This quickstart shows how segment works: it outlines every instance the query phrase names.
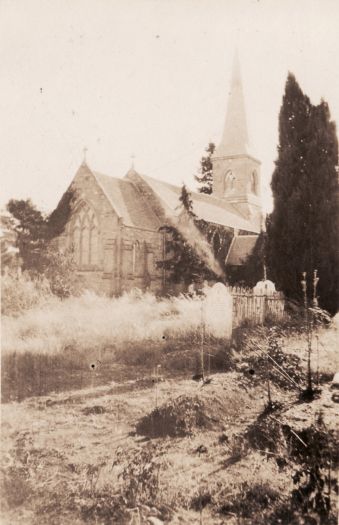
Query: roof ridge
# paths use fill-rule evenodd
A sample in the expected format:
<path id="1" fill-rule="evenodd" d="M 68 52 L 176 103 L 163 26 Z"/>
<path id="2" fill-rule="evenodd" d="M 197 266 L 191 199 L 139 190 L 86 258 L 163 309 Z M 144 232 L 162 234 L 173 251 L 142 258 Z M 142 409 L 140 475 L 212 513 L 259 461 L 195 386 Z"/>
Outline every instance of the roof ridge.
<path id="1" fill-rule="evenodd" d="M 87 167 L 94 177 L 102 191 L 117 214 L 120 220 L 123 216 L 121 212 L 122 211 L 117 208 L 115 203 L 113 202 L 108 193 L 98 178 L 98 176 L 106 176 L 98 172 L 91 170 L 87 165 Z M 113 177 L 109 177 L 112 178 L 113 180 Z"/>

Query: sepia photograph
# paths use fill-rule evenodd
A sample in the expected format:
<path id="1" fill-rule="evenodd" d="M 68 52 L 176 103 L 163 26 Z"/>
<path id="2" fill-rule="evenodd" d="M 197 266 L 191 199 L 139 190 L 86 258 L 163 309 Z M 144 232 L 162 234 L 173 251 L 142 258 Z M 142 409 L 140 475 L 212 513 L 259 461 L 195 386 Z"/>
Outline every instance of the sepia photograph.
<path id="1" fill-rule="evenodd" d="M 336 525 L 338 521 L 339 469 L 338 426 L 339 380 L 339 2 L 329 0 L 0 0 L 0 80 L 1 356 L 0 525 Z"/>

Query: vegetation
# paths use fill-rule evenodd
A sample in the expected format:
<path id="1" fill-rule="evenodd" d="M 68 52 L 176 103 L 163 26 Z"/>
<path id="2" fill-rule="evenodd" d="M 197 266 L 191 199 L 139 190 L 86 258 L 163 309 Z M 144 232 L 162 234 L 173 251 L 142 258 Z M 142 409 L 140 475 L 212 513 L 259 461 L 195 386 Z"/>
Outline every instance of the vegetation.
<path id="1" fill-rule="evenodd" d="M 338 174 L 336 170 L 338 161 L 338 144 L 335 125 L 331 120 L 328 105 L 324 100 L 316 107 L 302 91 L 293 75 L 289 73 L 279 117 L 279 138 L 278 157 L 271 184 L 274 198 L 274 209 L 267 222 L 268 247 L 267 258 L 270 273 L 278 289 L 282 290 L 289 299 L 301 300 L 300 285 L 302 272 L 307 272 L 310 295 L 312 290 L 311 281 L 314 270 L 318 270 L 319 282 L 318 291 L 320 306 L 335 314 L 339 303 L 339 254 L 337 248 L 339 241 L 339 187 Z"/>
<path id="2" fill-rule="evenodd" d="M 253 250 L 242 266 L 227 268 L 227 273 L 228 281 L 233 285 L 243 285 L 249 287 L 253 287 L 261 280 L 265 277 L 266 257 L 266 242 L 267 234 L 263 230 L 259 235 Z"/>
<path id="3" fill-rule="evenodd" d="M 202 157 L 200 162 L 200 166 L 198 175 L 195 175 L 195 179 L 198 183 L 198 190 L 200 193 L 211 194 L 213 189 L 213 167 L 211 158 L 215 150 L 215 143 L 209 143 L 205 150 L 207 154 Z"/>
<path id="4" fill-rule="evenodd" d="M 76 276 L 72 248 L 62 252 L 57 250 L 53 240 L 62 233 L 69 217 L 74 196 L 73 191 L 68 191 L 64 195 L 57 209 L 48 216 L 39 211 L 30 200 L 10 200 L 7 206 L 12 218 L 10 225 L 14 235 L 15 243 L 21 262 L 21 270 L 26 273 L 27 280 L 48 281 L 51 293 L 59 297 L 67 297 L 78 294 L 81 289 L 81 283 Z"/>
<path id="5" fill-rule="evenodd" d="M 191 195 L 184 184 L 180 196 L 180 212 L 178 221 L 176 225 L 166 225 L 160 229 L 167 233 L 166 254 L 165 260 L 157 262 L 159 267 L 163 267 L 170 272 L 173 282 L 188 285 L 194 282 L 201 282 L 205 280 L 220 281 L 225 281 L 225 259 L 233 237 L 232 229 L 208 223 L 202 219 L 198 219 L 194 211 Z"/>
<path id="6" fill-rule="evenodd" d="M 5 502 L 3 508 L 9 523 L 15 523 L 15 516 L 25 512 L 25 523 L 56 523 L 129 523 L 134 519 L 151 523 L 179 521 L 219 524 L 221 520 L 236 519 L 245 525 L 320 523 L 333 525 L 336 486 L 330 471 L 336 467 L 334 435 L 321 418 L 314 422 L 312 404 L 296 402 L 298 393 L 267 360 L 268 354 L 297 382 L 305 379 L 307 349 L 301 332 L 288 326 L 238 329 L 234 334 L 232 351 L 225 343 L 206 336 L 206 348 L 213 358 L 220 352 L 220 370 L 227 373 L 210 375 L 211 382 L 203 385 L 191 380 L 195 355 L 200 354 L 201 333 L 199 297 L 160 299 L 136 292 L 114 299 L 89 295 L 61 300 L 48 293 L 32 306 L 20 307 L 21 315 L 4 315 L 5 368 L 13 385 L 31 384 L 25 395 L 44 395 L 4 407 L 5 449 L 2 460 L 2 488 Z M 320 346 L 321 362 L 333 345 L 329 368 L 335 363 L 336 338 L 331 328 L 316 328 L 324 347 Z M 51 390 L 58 392 L 57 380 L 65 393 L 52 393 L 45 385 L 52 376 L 56 379 Z M 154 369 L 160 362 L 164 378 L 155 383 Z M 8 376 L 2 381 L 3 395 L 9 394 Z M 267 378 L 271 383 L 272 404 L 268 404 Z M 185 380 L 176 376 L 176 365 L 186 376 Z M 89 387 L 79 392 L 66 392 L 78 387 Z M 38 433 L 31 421 L 41 422 Z M 182 366 L 189 354 L 189 368 Z M 331 421 L 331 412 L 325 415 L 326 422 Z M 67 370 L 74 374 L 69 382 Z M 101 373 L 104 385 L 98 382 Z"/>

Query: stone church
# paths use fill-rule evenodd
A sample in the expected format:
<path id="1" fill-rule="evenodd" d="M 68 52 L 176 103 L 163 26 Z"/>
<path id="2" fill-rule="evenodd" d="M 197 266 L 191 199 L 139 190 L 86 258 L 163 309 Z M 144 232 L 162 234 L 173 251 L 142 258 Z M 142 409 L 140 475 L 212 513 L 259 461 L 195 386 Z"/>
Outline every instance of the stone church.
<path id="1" fill-rule="evenodd" d="M 110 295 L 118 295 L 133 288 L 148 289 L 156 293 L 164 293 L 171 287 L 170 276 L 155 263 L 165 258 L 166 235 L 159 228 L 174 221 L 180 212 L 179 206 L 180 187 L 140 174 L 133 168 L 122 178 L 107 176 L 94 170 L 84 161 L 77 171 L 68 191 L 74 196 L 70 215 L 62 234 L 58 238 L 59 249 L 73 248 L 79 275 L 84 279 L 88 288 Z M 197 217 L 213 225 L 218 225 L 232 233 L 232 240 L 225 262 L 234 266 L 241 265 L 252 251 L 261 228 L 263 218 L 260 195 L 260 162 L 249 154 L 245 108 L 239 64 L 236 60 L 234 64 L 223 136 L 212 158 L 213 170 L 213 190 L 211 195 L 192 192 L 193 209 Z"/>

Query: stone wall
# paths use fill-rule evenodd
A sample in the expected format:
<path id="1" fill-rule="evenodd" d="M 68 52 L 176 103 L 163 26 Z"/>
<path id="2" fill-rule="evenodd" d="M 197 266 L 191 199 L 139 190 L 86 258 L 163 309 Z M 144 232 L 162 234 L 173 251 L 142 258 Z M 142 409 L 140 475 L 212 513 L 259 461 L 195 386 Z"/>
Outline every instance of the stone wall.
<path id="1" fill-rule="evenodd" d="M 64 248 L 70 247 L 74 244 L 73 240 L 74 228 L 77 214 L 82 206 L 89 206 L 94 212 L 98 221 L 99 240 L 95 257 L 96 265 L 79 266 L 78 273 L 87 288 L 108 295 L 117 295 L 135 288 L 144 290 L 148 289 L 159 294 L 163 288 L 163 270 L 157 268 L 156 261 L 163 259 L 163 234 L 159 232 L 124 226 L 97 182 L 94 176 L 86 166 L 81 166 L 74 179 L 70 188 L 74 193 L 72 211 L 64 231 L 58 240 L 59 247 Z"/>

